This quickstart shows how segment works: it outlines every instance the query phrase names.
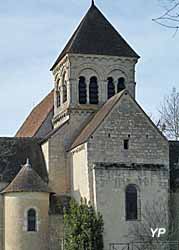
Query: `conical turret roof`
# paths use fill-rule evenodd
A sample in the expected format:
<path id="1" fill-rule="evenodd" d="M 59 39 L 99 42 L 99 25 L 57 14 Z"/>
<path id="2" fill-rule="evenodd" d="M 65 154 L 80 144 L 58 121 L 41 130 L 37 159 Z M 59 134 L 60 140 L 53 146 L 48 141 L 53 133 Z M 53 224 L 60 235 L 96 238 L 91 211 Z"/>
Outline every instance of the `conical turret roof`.
<path id="1" fill-rule="evenodd" d="M 42 179 L 31 166 L 28 160 L 27 161 L 27 162 L 22 168 L 14 179 L 2 192 L 2 193 L 21 192 L 45 192 L 49 193 L 51 192 L 49 188 L 47 183 L 45 183 Z"/>
<path id="2" fill-rule="evenodd" d="M 74 33 L 64 49 L 57 59 L 55 63 L 50 70 L 53 70 L 60 60 L 68 53 L 84 54 L 103 55 L 129 57 L 140 58 L 137 54 L 128 44 L 122 37 L 109 22 L 95 5 L 93 2 L 90 8 L 78 27 Z"/>

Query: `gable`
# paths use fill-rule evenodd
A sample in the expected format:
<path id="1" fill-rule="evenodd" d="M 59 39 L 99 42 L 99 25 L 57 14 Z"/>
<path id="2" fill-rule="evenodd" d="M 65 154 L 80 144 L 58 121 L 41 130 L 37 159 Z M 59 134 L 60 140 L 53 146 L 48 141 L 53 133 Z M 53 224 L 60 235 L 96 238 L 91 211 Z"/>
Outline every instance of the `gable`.
<path id="1" fill-rule="evenodd" d="M 72 149 L 85 142 L 92 136 L 95 131 L 101 124 L 110 114 L 118 105 L 122 105 L 121 106 L 123 110 L 120 111 L 126 113 L 126 111 L 129 111 L 128 107 L 124 104 L 125 105 L 120 104 L 121 102 L 122 96 L 124 96 L 128 99 L 129 97 L 130 103 L 136 107 L 136 111 L 141 113 L 141 115 L 143 115 L 150 126 L 150 127 L 154 129 L 157 134 L 165 140 L 167 139 L 164 136 L 155 125 L 142 109 L 137 103 L 129 94 L 127 90 L 125 90 L 117 94 L 108 100 L 101 108 L 92 118 L 82 131 L 80 133 L 73 143 L 71 147 L 71 149 Z"/>
<path id="2" fill-rule="evenodd" d="M 163 164 L 168 166 L 169 151 L 168 142 L 167 140 L 156 127 L 150 119 L 132 97 L 131 97 L 126 90 L 121 97 L 98 127 L 90 136 L 88 140 L 88 146 L 89 152 L 93 152 L 93 157 L 94 161 L 101 162 L 105 161 L 116 162 L 142 163 L 149 164 L 151 163 L 156 164 Z M 125 141 L 128 141 L 128 149 L 124 147 Z"/>
<path id="3" fill-rule="evenodd" d="M 109 99 L 100 109 L 96 114 L 94 114 L 88 124 L 84 127 L 71 146 L 71 150 L 72 149 L 82 144 L 88 140 L 89 138 L 100 125 L 102 122 L 110 112 L 115 104 L 116 104 L 124 93 L 126 91 L 123 91 Z"/>
<path id="4" fill-rule="evenodd" d="M 93 153 L 93 158 L 95 162 L 95 155 L 97 162 L 101 161 L 102 162 L 106 160 L 112 162 L 123 162 L 130 161 L 138 163 L 144 161 L 145 164 L 153 163 L 154 164 L 163 164 L 164 162 L 168 166 L 169 151 L 168 146 L 168 141 L 153 123 L 133 98 L 129 94 L 127 90 L 124 91 L 116 95 L 107 101 L 97 113 L 93 117 L 87 125 L 81 132 L 72 145 L 71 149 L 87 141 L 89 151 Z M 130 146 L 130 150 L 124 150 L 124 140 L 129 140 Z"/>

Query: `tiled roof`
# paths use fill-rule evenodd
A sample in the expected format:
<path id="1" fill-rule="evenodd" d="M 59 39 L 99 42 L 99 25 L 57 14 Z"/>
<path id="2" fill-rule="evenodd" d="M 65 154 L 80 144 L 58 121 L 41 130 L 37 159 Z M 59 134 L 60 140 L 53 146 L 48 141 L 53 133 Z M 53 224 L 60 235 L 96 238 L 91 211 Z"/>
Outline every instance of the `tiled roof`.
<path id="1" fill-rule="evenodd" d="M 71 149 L 72 149 L 82 144 L 88 140 L 88 139 L 95 131 L 101 123 L 109 113 L 115 105 L 119 100 L 124 93 L 129 93 L 125 90 L 115 95 L 106 102 L 101 108 L 92 118 L 89 122 L 81 132 L 75 140 L 71 147 Z"/>
<path id="2" fill-rule="evenodd" d="M 53 110 L 54 100 L 54 90 L 52 90 L 38 105 L 34 108 L 25 121 L 16 134 L 16 137 L 30 137 L 35 136 L 38 131 L 47 117 L 49 113 Z"/>
<path id="3" fill-rule="evenodd" d="M 41 178 L 31 166 L 29 162 L 27 160 L 27 162 L 21 169 L 17 175 L 14 179 L 2 192 L 2 193 L 21 192 L 46 192 L 50 193 L 51 192 L 47 184 Z"/>
<path id="4" fill-rule="evenodd" d="M 42 151 L 37 139 L 35 138 L 0 138 L 0 171 L 1 181 L 6 182 L 11 182 L 15 177 L 18 173 L 21 168 L 21 164 L 25 164 L 27 158 L 29 158 L 32 165 L 35 170 L 38 174 L 44 181 L 48 181 L 48 176 Z"/>
<path id="5" fill-rule="evenodd" d="M 118 56 L 129 57 L 140 58 L 137 54 L 128 44 L 122 37 L 109 22 L 95 5 L 92 5 L 76 30 L 62 52 L 61 53 L 52 67 L 51 70 L 53 70 L 60 60 L 68 53 L 85 54 L 101 55 Z"/>

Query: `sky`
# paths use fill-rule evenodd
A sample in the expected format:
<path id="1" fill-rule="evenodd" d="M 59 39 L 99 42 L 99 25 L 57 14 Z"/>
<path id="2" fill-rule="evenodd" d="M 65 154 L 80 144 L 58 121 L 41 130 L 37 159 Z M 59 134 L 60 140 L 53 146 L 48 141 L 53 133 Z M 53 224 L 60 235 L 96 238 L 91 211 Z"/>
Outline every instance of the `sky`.
<path id="1" fill-rule="evenodd" d="M 40 102 L 48 93 L 53 87 L 53 79 L 50 68 L 84 15 L 90 6 L 91 0 L 7 0 L 1 1 L 0 8 L 0 136 L 5 137 L 14 135 L 34 106 Z M 157 120 L 159 109 L 164 97 L 170 93 L 174 85 L 179 90 L 179 32 L 173 38 L 173 31 L 162 27 L 153 22 L 152 19 L 159 16 L 163 13 L 163 6 L 159 0 L 152 0 L 148 1 L 144 0 L 96 0 L 95 3 L 113 25 L 135 50 L 141 56 L 136 69 L 137 95 L 137 100 L 146 112 L 151 115 Z"/>

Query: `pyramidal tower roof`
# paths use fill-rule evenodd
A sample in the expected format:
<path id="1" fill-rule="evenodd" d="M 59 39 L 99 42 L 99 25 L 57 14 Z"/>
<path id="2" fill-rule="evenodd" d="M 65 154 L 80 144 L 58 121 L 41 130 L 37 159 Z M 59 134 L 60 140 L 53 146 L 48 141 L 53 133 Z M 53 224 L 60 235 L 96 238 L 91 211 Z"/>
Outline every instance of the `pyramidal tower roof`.
<path id="1" fill-rule="evenodd" d="M 22 168 L 14 179 L 1 193 L 21 192 L 45 192 L 49 193 L 51 192 L 47 184 L 41 178 L 32 167 L 30 164 L 28 158 L 27 161 L 25 165 Z"/>
<path id="2" fill-rule="evenodd" d="M 81 54 L 104 55 L 111 56 L 115 56 L 130 57 L 139 58 L 139 56 L 129 45 L 115 29 L 99 10 L 94 3 L 93 0 L 91 6 L 74 33 L 61 53 L 52 67 L 51 70 L 53 70 L 60 60 L 68 53 Z"/>

